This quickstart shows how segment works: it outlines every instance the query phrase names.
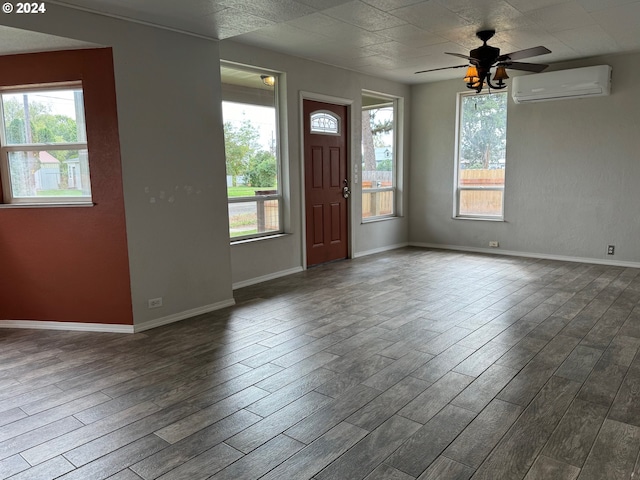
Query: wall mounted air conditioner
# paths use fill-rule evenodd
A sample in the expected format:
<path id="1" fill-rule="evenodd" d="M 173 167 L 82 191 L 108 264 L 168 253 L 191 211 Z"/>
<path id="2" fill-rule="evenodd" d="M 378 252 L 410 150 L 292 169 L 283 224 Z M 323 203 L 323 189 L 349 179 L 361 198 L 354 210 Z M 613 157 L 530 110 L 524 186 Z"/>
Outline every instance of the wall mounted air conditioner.
<path id="1" fill-rule="evenodd" d="M 607 65 L 596 66 L 519 76 L 513 78 L 511 87 L 512 97 L 516 104 L 575 98 L 582 98 L 609 95 L 611 82 L 611 67 Z"/>

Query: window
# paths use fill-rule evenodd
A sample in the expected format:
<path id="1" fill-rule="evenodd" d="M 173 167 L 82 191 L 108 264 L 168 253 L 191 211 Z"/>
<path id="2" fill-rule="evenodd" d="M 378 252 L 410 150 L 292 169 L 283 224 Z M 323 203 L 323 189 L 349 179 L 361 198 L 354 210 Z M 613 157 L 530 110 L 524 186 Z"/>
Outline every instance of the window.
<path id="1" fill-rule="evenodd" d="M 318 111 L 312 114 L 310 121 L 310 129 L 312 133 L 336 135 L 340 135 L 340 118 L 331 112 Z"/>
<path id="2" fill-rule="evenodd" d="M 397 148 L 398 144 L 396 131 L 397 121 L 398 99 L 382 95 L 365 92 L 362 97 L 362 218 L 366 221 L 396 215 L 396 194 Z"/>
<path id="3" fill-rule="evenodd" d="M 230 236 L 232 240 L 244 239 L 276 234 L 282 232 L 282 211 L 281 168 L 279 142 L 279 121 L 277 104 L 278 78 L 271 73 L 228 65 L 223 65 L 221 69 L 223 100 L 223 109 Z"/>
<path id="4" fill-rule="evenodd" d="M 468 218 L 494 220 L 503 220 L 506 150 L 507 108 L 507 92 L 498 93 L 460 93 L 458 99 L 458 119 L 456 163 L 455 208 L 454 215 L 458 218 Z"/>
<path id="5" fill-rule="evenodd" d="M 84 203 L 91 202 L 91 192 L 82 87 L 78 84 L 70 86 L 51 85 L 45 88 L 18 88 L 1 91 L 0 103 L 2 121 L 0 128 L 1 158 L 0 171 L 4 203 L 13 204 Z"/>

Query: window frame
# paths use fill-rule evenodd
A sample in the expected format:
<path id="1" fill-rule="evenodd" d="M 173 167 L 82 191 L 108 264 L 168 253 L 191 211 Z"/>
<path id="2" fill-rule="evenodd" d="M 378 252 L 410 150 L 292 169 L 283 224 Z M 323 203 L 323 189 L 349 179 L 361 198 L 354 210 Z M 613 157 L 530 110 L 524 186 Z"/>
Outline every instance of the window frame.
<path id="1" fill-rule="evenodd" d="M 361 209 L 361 221 L 363 224 L 373 222 L 399 217 L 398 190 L 398 174 L 400 170 L 399 166 L 401 149 L 399 132 L 400 128 L 400 107 L 401 97 L 371 91 L 363 90 L 361 96 L 373 97 L 379 99 L 381 103 L 373 105 L 362 106 L 361 111 L 377 109 L 391 106 L 393 115 L 393 141 L 392 139 L 393 153 L 392 184 L 390 187 L 361 188 L 361 204 L 364 205 L 364 194 L 369 193 L 374 194 L 391 191 L 393 193 L 392 208 L 392 213 L 366 217 L 362 216 L 364 209 Z M 362 172 L 361 174 L 361 186 L 362 184 Z"/>
<path id="2" fill-rule="evenodd" d="M 456 107 L 455 146 L 454 160 L 453 211 L 453 219 L 462 220 L 477 220 L 482 221 L 505 222 L 504 213 L 505 199 L 504 195 L 506 183 L 506 178 L 503 185 L 497 187 L 481 186 L 460 186 L 460 150 L 462 126 L 462 104 L 464 98 L 480 95 L 502 94 L 507 96 L 506 106 L 508 109 L 508 91 L 502 90 L 497 92 L 489 90 L 485 90 L 481 92 L 458 92 L 457 96 Z M 462 191 L 502 191 L 502 198 L 501 207 L 499 215 L 474 214 L 460 214 L 460 199 Z M 506 169 L 506 152 L 505 154 L 505 171 Z M 506 111 L 507 118 L 508 120 L 508 111 Z"/>
<path id="3" fill-rule="evenodd" d="M 56 82 L 34 85 L 21 85 L 0 87 L 0 182 L 2 190 L 1 206 L 89 206 L 93 205 L 93 193 L 91 188 L 90 171 L 89 166 L 89 196 L 64 196 L 18 197 L 13 195 L 9 154 L 13 152 L 37 152 L 57 150 L 85 150 L 89 152 L 86 129 L 86 107 L 84 103 L 84 90 L 81 80 L 71 82 Z M 29 143 L 9 145 L 6 138 L 3 94 L 24 94 L 50 91 L 54 90 L 81 90 L 83 95 L 83 115 L 85 122 L 84 142 L 62 143 Z"/>
<path id="4" fill-rule="evenodd" d="M 229 230 L 230 243 L 232 244 L 278 236 L 284 233 L 283 152 L 281 129 L 282 129 L 281 103 L 282 73 L 251 66 L 229 62 L 221 61 L 221 67 L 249 73 L 258 77 L 266 75 L 274 78 L 273 92 L 274 90 L 275 136 L 276 146 L 275 151 L 276 155 L 276 177 L 277 193 L 257 196 L 243 197 L 227 197 L 227 209 L 231 204 L 256 203 L 256 208 L 261 203 L 277 200 L 278 204 L 278 230 L 271 230 L 264 232 L 258 232 L 245 235 L 231 236 L 231 231 Z M 236 99 L 232 100 L 225 99 L 223 87 L 222 103 L 226 102 L 240 104 L 265 106 L 258 103 L 242 102 Z M 233 85 L 221 80 L 221 85 Z M 223 113 L 223 124 L 225 122 Z"/>

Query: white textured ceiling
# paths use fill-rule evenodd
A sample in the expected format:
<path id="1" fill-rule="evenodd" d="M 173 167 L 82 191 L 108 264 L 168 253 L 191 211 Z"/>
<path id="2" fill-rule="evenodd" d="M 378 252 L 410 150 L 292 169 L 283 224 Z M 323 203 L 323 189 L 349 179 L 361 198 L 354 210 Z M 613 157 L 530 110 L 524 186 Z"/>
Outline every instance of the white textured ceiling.
<path id="1" fill-rule="evenodd" d="M 24 30 L 0 25 L 0 54 L 6 55 L 65 49 L 98 47 L 100 45 L 82 41 Z"/>
<path id="2" fill-rule="evenodd" d="M 171 28 L 211 38 L 233 40 L 378 76 L 409 83 L 417 83 L 461 76 L 459 69 L 414 75 L 414 71 L 464 64 L 461 60 L 443 53 L 450 52 L 465 54 L 482 43 L 475 36 L 476 30 L 492 28 L 498 32 L 489 44 L 500 48 L 502 53 L 543 45 L 552 50 L 551 54 L 524 60 L 539 63 L 548 63 L 597 55 L 640 50 L 640 0 L 325 0 L 55 0 L 51 2 Z"/>

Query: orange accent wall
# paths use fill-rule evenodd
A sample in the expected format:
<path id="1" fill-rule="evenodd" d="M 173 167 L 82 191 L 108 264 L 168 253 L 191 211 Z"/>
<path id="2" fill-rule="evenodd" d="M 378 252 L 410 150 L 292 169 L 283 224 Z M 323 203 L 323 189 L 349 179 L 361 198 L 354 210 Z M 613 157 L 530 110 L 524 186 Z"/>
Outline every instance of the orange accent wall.
<path id="1" fill-rule="evenodd" d="M 133 320 L 120 154 L 112 50 L 105 48 L 0 56 L 0 86 L 33 84 L 81 80 L 83 84 L 92 194 L 95 206 L 86 207 L 0 208 L 0 320 L 30 320 L 120 324 L 133 325 Z"/>

